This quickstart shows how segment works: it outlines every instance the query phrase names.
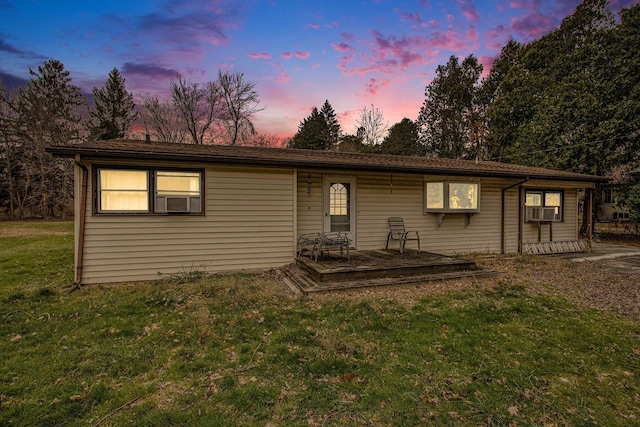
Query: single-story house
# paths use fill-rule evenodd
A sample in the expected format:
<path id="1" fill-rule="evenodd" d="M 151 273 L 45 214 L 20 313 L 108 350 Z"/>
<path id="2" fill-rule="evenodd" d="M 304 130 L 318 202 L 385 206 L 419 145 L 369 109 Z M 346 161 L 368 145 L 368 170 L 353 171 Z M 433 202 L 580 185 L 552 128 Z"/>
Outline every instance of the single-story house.
<path id="1" fill-rule="evenodd" d="M 83 284 L 147 280 L 192 270 L 212 272 L 252 271 L 283 266 L 295 260 L 298 235 L 336 230 L 350 233 L 352 249 L 361 250 L 385 248 L 389 217 L 402 217 L 408 229 L 420 231 L 422 250 L 443 254 L 484 253 L 515 254 L 525 252 L 525 248 L 550 242 L 577 242 L 579 238 L 579 194 L 585 194 L 587 217 L 591 212 L 590 198 L 596 183 L 607 180 L 597 176 L 486 161 L 468 161 L 436 158 L 230 146 L 174 144 L 132 140 L 111 140 L 47 148 L 53 155 L 75 159 L 75 247 L 76 284 Z"/>

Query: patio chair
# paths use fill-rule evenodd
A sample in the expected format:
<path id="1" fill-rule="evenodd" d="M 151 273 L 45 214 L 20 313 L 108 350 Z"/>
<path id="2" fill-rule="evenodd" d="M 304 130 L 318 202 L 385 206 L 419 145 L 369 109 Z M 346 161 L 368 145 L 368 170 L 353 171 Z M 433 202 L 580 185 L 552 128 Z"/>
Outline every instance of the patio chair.
<path id="1" fill-rule="evenodd" d="M 319 239 L 312 252 L 312 259 L 317 261 L 319 256 L 324 252 L 328 254 L 331 249 L 339 248 L 341 259 L 343 256 L 343 251 L 346 249 L 347 260 L 350 261 L 350 256 L 349 249 L 351 242 L 348 234 L 343 232 L 331 232 L 327 233 L 319 233 Z"/>
<path id="2" fill-rule="evenodd" d="M 312 256 L 316 249 L 316 247 L 320 241 L 320 233 L 312 233 L 308 234 L 304 234 L 299 236 L 297 242 L 297 257 L 299 258 L 302 254 L 305 249 L 309 252 Z"/>
<path id="3" fill-rule="evenodd" d="M 390 240 L 395 240 L 399 242 L 399 247 L 400 253 L 403 253 L 406 243 L 406 241 L 411 240 L 417 241 L 418 248 L 418 252 L 421 252 L 420 239 L 418 231 L 406 231 L 404 223 L 403 218 L 399 217 L 388 217 L 389 230 L 390 230 L 387 237 L 387 241 L 385 249 L 388 249 Z"/>

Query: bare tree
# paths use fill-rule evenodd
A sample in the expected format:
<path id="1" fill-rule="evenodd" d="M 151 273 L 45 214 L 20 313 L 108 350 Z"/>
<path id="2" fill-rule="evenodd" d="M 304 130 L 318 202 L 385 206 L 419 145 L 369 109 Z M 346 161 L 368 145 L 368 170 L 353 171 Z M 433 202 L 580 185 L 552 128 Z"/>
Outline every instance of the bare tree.
<path id="1" fill-rule="evenodd" d="M 215 140 L 215 121 L 222 117 L 222 93 L 221 86 L 216 82 L 210 81 L 202 85 L 190 81 L 186 81 L 179 77 L 177 81 L 171 81 L 170 88 L 174 107 L 178 113 L 193 143 L 197 144 L 201 144 Z"/>
<path id="2" fill-rule="evenodd" d="M 160 101 L 157 96 L 143 95 L 143 111 L 142 116 L 145 128 L 148 134 L 152 132 L 155 139 L 161 142 L 169 142 L 184 143 L 187 136 L 180 116 L 173 104 L 166 101 Z"/>
<path id="3" fill-rule="evenodd" d="M 255 134 L 255 129 L 251 119 L 254 114 L 264 109 L 258 107 L 259 101 L 259 95 L 255 89 L 256 83 L 245 81 L 243 73 L 237 72 L 233 73 L 218 71 L 218 83 L 222 91 L 224 112 L 221 118 L 228 135 L 230 145 L 235 145 L 247 141 L 249 137 Z"/>
<path id="4" fill-rule="evenodd" d="M 371 103 L 370 109 L 364 108 L 356 122 L 356 127 L 358 135 L 362 138 L 364 143 L 367 144 L 376 146 L 381 143 L 388 128 L 388 125 L 384 123 L 384 119 L 382 111 Z"/>

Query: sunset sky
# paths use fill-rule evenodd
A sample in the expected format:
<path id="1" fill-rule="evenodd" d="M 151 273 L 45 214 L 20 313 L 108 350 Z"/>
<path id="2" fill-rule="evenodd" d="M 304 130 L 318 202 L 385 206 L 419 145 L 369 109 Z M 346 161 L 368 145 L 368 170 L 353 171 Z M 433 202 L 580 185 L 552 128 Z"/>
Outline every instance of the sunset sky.
<path id="1" fill-rule="evenodd" d="M 94 86 L 102 87 L 111 69 L 118 68 L 138 103 L 142 94 L 166 95 L 170 80 L 178 76 L 195 81 L 215 80 L 218 69 L 244 73 L 247 80 L 256 82 L 263 109 L 254 119 L 258 133 L 292 136 L 313 106 L 320 107 L 327 98 L 334 108 L 345 133 L 355 133 L 355 121 L 363 107 L 373 105 L 381 110 L 390 126 L 405 117 L 415 120 L 423 103 L 425 86 L 433 79 L 436 67 L 455 55 L 461 58 L 473 53 L 484 64 L 486 72 L 504 44 L 511 39 L 526 42 L 541 36 L 558 26 L 580 3 L 576 0 L 440 0 L 394 1 L 378 0 L 306 1 L 128 0 L 93 1 L 61 0 L 0 0 L 0 74 L 6 87 L 21 85 L 29 76 L 29 67 L 35 69 L 48 59 L 58 59 L 71 73 L 73 83 L 89 94 Z M 612 0 L 611 9 L 616 12 L 640 0 Z"/>

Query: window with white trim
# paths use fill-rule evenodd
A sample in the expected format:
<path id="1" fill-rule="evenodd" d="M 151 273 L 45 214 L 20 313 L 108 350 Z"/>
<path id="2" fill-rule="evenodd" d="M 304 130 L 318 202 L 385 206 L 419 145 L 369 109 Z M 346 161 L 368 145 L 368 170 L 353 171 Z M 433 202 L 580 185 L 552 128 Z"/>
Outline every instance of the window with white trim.
<path id="1" fill-rule="evenodd" d="M 476 182 L 425 182 L 425 212 L 438 213 L 474 213 L 479 212 L 480 200 L 480 184 Z"/>
<path id="2" fill-rule="evenodd" d="M 203 171 L 146 168 L 148 169 L 124 169 L 108 167 L 97 167 L 96 180 L 97 213 L 106 214 L 170 214 L 174 213 L 191 214 L 199 214 L 203 212 L 202 206 L 203 194 Z"/>
<path id="3" fill-rule="evenodd" d="M 563 205 L 563 192 L 559 190 L 525 190 L 526 222 L 557 222 L 562 221 Z"/>

